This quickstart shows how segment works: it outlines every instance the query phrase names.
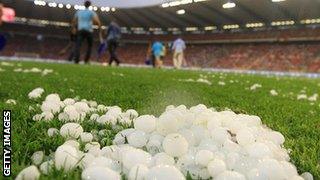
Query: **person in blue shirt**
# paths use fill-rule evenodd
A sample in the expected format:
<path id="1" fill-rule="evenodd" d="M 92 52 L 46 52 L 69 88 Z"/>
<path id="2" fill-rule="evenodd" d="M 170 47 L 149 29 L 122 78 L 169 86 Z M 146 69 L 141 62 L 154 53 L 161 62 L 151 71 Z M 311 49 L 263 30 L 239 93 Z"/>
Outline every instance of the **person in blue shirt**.
<path id="1" fill-rule="evenodd" d="M 107 32 L 107 36 L 106 40 L 107 42 L 107 47 L 110 54 L 109 65 L 111 65 L 113 61 L 115 61 L 117 65 L 117 67 L 120 63 L 120 59 L 119 61 L 118 57 L 116 53 L 116 50 L 119 44 L 119 41 L 121 37 L 121 30 L 118 24 L 113 20 L 108 27 Z"/>
<path id="2" fill-rule="evenodd" d="M 75 63 L 79 63 L 80 57 L 80 52 L 82 43 L 85 39 L 87 42 L 88 46 L 85 58 L 85 63 L 88 63 L 91 55 L 91 51 L 93 43 L 93 26 L 95 23 L 98 27 L 99 31 L 100 41 L 102 41 L 102 37 L 101 24 L 99 18 L 95 12 L 91 10 L 89 10 L 90 5 L 91 7 L 91 2 L 89 1 L 85 1 L 84 6 L 85 6 L 85 10 L 78 10 L 75 15 L 73 21 L 72 25 L 77 29 L 77 39 L 74 52 L 75 58 Z"/>
<path id="3" fill-rule="evenodd" d="M 157 68 L 161 68 L 163 63 L 162 62 L 161 58 L 164 54 L 164 46 L 161 42 L 157 41 L 156 40 L 153 44 L 151 50 L 152 48 L 152 53 L 154 57 L 155 62 L 153 63 L 155 63 L 155 67 Z"/>

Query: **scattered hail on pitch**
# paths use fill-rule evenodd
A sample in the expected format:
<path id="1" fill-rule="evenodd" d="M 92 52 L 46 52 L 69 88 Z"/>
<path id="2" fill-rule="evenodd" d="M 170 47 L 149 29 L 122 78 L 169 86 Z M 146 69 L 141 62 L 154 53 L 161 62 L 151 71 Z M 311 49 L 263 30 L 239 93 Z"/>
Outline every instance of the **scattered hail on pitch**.
<path id="1" fill-rule="evenodd" d="M 294 180 L 313 179 L 312 175 L 307 172 L 299 175 L 296 168 L 290 161 L 289 153 L 283 146 L 285 139 L 283 135 L 266 127 L 258 116 L 239 114 L 229 111 L 218 112 L 213 108 L 208 108 L 204 105 L 199 105 L 189 108 L 183 105 L 175 107 L 171 105 L 158 117 L 151 115 L 143 115 L 139 116 L 137 111 L 133 110 L 122 111 L 120 107 L 115 106 L 109 107 L 93 101 L 81 100 L 69 98 L 61 100 L 58 94 L 50 94 L 45 99 L 40 107 L 42 113 L 34 115 L 33 120 L 38 121 L 51 121 L 55 118 L 65 123 L 59 129 L 51 128 L 47 130 L 47 134 L 52 138 L 59 136 L 65 137 L 66 141 L 55 150 L 54 156 L 47 156 L 40 149 L 31 156 L 33 164 L 20 172 L 16 178 L 18 180 L 28 177 L 28 179 L 38 179 L 41 174 L 47 175 L 55 169 L 69 172 L 79 168 L 82 172 L 81 176 L 83 180 L 96 179 L 107 179 L 120 180 L 122 175 L 131 180 L 166 180 L 170 179 L 181 180 L 185 179 L 188 174 L 194 179 L 211 179 L 224 180 L 229 179 L 236 180 L 281 179 Z M 99 124 L 103 126 L 107 124 L 111 127 L 123 126 L 132 127 L 118 132 L 112 141 L 113 145 L 102 147 L 101 142 L 104 130 L 93 129 L 89 132 L 85 132 L 81 124 L 86 121 Z M 44 90 L 40 87 L 29 93 L 29 99 L 40 98 Z M 80 143 L 85 144 L 82 148 Z"/>

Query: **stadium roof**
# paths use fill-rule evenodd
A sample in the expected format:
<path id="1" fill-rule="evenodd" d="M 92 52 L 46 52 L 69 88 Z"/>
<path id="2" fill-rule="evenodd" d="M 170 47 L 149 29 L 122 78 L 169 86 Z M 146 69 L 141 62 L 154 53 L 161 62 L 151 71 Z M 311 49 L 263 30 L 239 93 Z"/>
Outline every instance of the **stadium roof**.
<path id="1" fill-rule="evenodd" d="M 157 5 L 171 1 L 175 1 L 173 0 L 91 0 L 92 4 L 99 7 L 106 7 L 125 8 L 143 7 Z M 83 1 L 75 0 L 43 0 L 46 2 L 53 2 L 65 4 L 75 5 L 79 5 L 79 1 L 80 3 Z M 34 0 L 29 0 L 32 1 Z"/>
<path id="2" fill-rule="evenodd" d="M 218 28 L 229 29 L 242 27 L 246 28 L 250 27 L 291 25 L 300 26 L 301 24 L 320 23 L 320 0 L 240 0 L 232 1 L 237 5 L 234 8 L 224 9 L 223 5 L 231 0 L 183 0 L 179 2 L 175 2 L 160 4 L 160 0 L 148 0 L 147 2 L 159 4 L 152 7 L 134 8 L 115 8 L 107 6 L 100 6 L 94 7 L 105 25 L 113 18 L 123 27 L 162 28 L 188 28 L 193 31 L 192 27 L 198 27 L 212 29 Z M 64 4 L 54 3 L 39 4 L 40 0 L 33 1 L 27 0 L 4 0 L 5 5 L 14 8 L 18 17 L 23 17 L 37 19 L 42 19 L 52 21 L 70 22 L 72 18 L 76 8 L 81 8 L 81 6 L 73 6 L 65 3 L 66 1 L 59 0 Z M 146 1 L 127 0 L 125 5 L 131 6 L 133 2 L 137 3 Z M 125 0 L 115 0 L 110 2 L 125 2 Z"/>

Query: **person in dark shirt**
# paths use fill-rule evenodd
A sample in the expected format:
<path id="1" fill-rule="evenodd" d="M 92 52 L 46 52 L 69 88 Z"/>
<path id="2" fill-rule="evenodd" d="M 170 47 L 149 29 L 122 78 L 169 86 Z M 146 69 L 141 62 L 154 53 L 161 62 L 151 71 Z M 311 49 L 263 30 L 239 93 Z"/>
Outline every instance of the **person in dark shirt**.
<path id="1" fill-rule="evenodd" d="M 116 22 L 112 21 L 109 26 L 107 30 L 107 40 L 106 38 L 107 43 L 107 47 L 110 54 L 109 65 L 111 65 L 113 61 L 115 61 L 117 65 L 117 67 L 120 63 L 120 62 L 117 56 L 116 51 L 117 48 L 119 44 L 119 41 L 121 37 L 121 30 L 119 26 Z"/>
<path id="2" fill-rule="evenodd" d="M 70 54 L 68 58 L 68 61 L 72 61 L 75 60 L 75 54 L 74 50 L 77 39 L 77 32 L 75 28 L 72 28 L 70 32 L 70 40 L 67 46 L 60 51 L 59 54 L 59 55 L 63 56 L 62 55 L 66 54 L 66 53 L 69 49 L 70 51 L 71 49 Z"/>

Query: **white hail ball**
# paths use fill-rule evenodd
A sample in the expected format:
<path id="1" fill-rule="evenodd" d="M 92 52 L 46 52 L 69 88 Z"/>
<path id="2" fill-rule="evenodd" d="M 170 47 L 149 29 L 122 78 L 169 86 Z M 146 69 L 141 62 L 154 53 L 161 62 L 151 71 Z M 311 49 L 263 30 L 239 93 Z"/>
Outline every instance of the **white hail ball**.
<path id="1" fill-rule="evenodd" d="M 162 135 L 166 135 L 170 133 L 176 133 L 179 127 L 178 119 L 175 115 L 175 114 L 168 112 L 166 112 L 162 114 L 157 121 L 157 132 L 161 134 Z"/>
<path id="2" fill-rule="evenodd" d="M 97 114 L 92 114 L 90 117 L 91 122 L 92 121 L 96 121 L 100 116 Z"/>
<path id="3" fill-rule="evenodd" d="M 41 106 L 42 113 L 43 112 L 50 112 L 54 114 L 59 112 L 60 110 L 60 104 L 59 102 L 51 101 L 44 101 Z"/>
<path id="4" fill-rule="evenodd" d="M 312 174 L 308 172 L 305 172 L 301 174 L 301 178 L 302 177 L 306 180 L 313 180 L 313 175 Z"/>
<path id="5" fill-rule="evenodd" d="M 33 154 L 31 157 L 32 161 L 34 165 L 40 165 L 42 162 L 44 158 L 44 152 L 42 151 L 38 151 L 34 153 Z"/>
<path id="6" fill-rule="evenodd" d="M 90 111 L 90 108 L 87 103 L 83 102 L 76 102 L 74 105 L 76 109 L 79 113 L 81 112 L 85 112 L 86 113 Z"/>
<path id="7" fill-rule="evenodd" d="M 127 138 L 128 142 L 131 146 L 140 148 L 144 146 L 145 146 L 148 140 L 145 132 L 144 132 L 140 130 L 135 130 L 135 131 L 129 134 Z"/>
<path id="8" fill-rule="evenodd" d="M 185 180 L 185 178 L 183 174 L 174 166 L 164 165 L 158 165 L 160 166 L 155 166 L 151 168 L 145 176 L 145 180 Z"/>
<path id="9" fill-rule="evenodd" d="M 111 159 L 104 157 L 97 157 L 95 158 L 90 162 L 86 168 L 91 167 L 97 167 L 97 166 L 101 167 L 105 167 L 112 168 L 113 161 Z"/>
<path id="10" fill-rule="evenodd" d="M 118 132 L 114 138 L 113 143 L 115 145 L 125 144 L 126 142 L 126 140 L 131 133 L 135 131 L 135 129 L 131 128 L 123 130 L 119 132 Z"/>
<path id="11" fill-rule="evenodd" d="M 149 170 L 148 167 L 142 164 L 138 164 L 136 165 L 130 169 L 129 176 L 128 175 L 128 180 L 144 180 L 145 178 L 145 176 Z"/>
<path id="12" fill-rule="evenodd" d="M 215 180 L 246 180 L 245 176 L 240 173 L 233 171 L 225 171 L 221 173 L 217 176 L 216 176 Z"/>
<path id="13" fill-rule="evenodd" d="M 44 89 L 42 88 L 37 88 L 33 90 L 28 94 L 29 99 L 35 99 L 40 98 L 42 94 L 44 91 Z"/>
<path id="14" fill-rule="evenodd" d="M 257 158 L 269 157 L 272 156 L 272 153 L 267 145 L 263 143 L 255 142 L 257 143 L 253 143 L 245 147 L 246 150 L 250 157 Z"/>
<path id="15" fill-rule="evenodd" d="M 172 134 L 170 134 L 166 136 L 163 142 L 163 148 L 165 152 L 171 156 L 175 157 L 179 157 L 187 153 L 188 149 L 188 143 L 186 139 L 181 135 L 176 133 Z"/>
<path id="16" fill-rule="evenodd" d="M 141 116 L 134 120 L 134 127 L 135 129 L 143 131 L 147 133 L 150 133 L 155 130 L 156 126 L 156 118 L 154 116 L 148 115 L 144 115 L 142 116 Z"/>
<path id="17" fill-rule="evenodd" d="M 51 137 L 55 135 L 59 134 L 59 130 L 55 128 L 49 128 L 47 132 L 48 136 Z"/>
<path id="18" fill-rule="evenodd" d="M 63 102 L 66 106 L 75 104 L 75 100 L 71 98 L 66 98 Z"/>
<path id="19" fill-rule="evenodd" d="M 52 94 L 48 95 L 45 99 L 45 101 L 60 102 L 61 101 L 59 95 L 57 94 Z"/>
<path id="20" fill-rule="evenodd" d="M 77 149 L 79 149 L 80 145 L 80 143 L 78 141 L 74 140 L 68 140 L 63 143 L 65 145 L 69 145 Z"/>
<path id="21" fill-rule="evenodd" d="M 94 166 L 87 168 L 82 172 L 81 177 L 84 180 L 104 180 L 108 179 L 113 180 L 121 180 L 121 178 L 120 174 L 114 171 L 109 168 L 105 167 Z"/>
<path id="22" fill-rule="evenodd" d="M 58 147 L 55 153 L 54 160 L 56 169 L 59 170 L 63 170 L 66 172 L 67 172 L 75 168 L 76 167 L 79 160 L 78 152 L 77 149 L 69 145 L 62 145 Z"/>
<path id="23" fill-rule="evenodd" d="M 198 151 L 195 157 L 195 159 L 196 163 L 202 166 L 207 166 L 209 162 L 213 159 L 213 153 L 211 151 L 207 150 L 202 150 Z"/>
<path id="24" fill-rule="evenodd" d="M 84 169 L 88 167 L 92 161 L 96 158 L 93 154 L 90 153 L 86 153 L 82 155 L 80 163 L 80 168 Z"/>
<path id="25" fill-rule="evenodd" d="M 93 135 L 92 134 L 87 132 L 84 132 L 80 134 L 80 138 L 81 142 L 87 143 L 92 141 L 93 139 Z"/>
<path id="26" fill-rule="evenodd" d="M 219 128 L 214 128 L 211 132 L 211 136 L 214 141 L 218 143 L 222 144 L 228 139 L 229 139 L 230 136 L 226 129 L 221 127 L 217 127 Z"/>
<path id="27" fill-rule="evenodd" d="M 130 109 L 125 112 L 126 116 L 127 116 L 132 119 L 137 118 L 139 115 L 137 111 L 133 109 Z"/>
<path id="28" fill-rule="evenodd" d="M 24 169 L 19 173 L 15 179 L 16 180 L 35 180 L 39 179 L 40 175 L 40 173 L 37 167 L 33 165 L 31 166 L 30 166 Z"/>
<path id="29" fill-rule="evenodd" d="M 152 159 L 151 155 L 149 153 L 139 149 L 131 148 L 130 149 L 124 152 L 122 156 L 122 158 L 123 166 L 128 170 L 129 170 L 134 166 L 138 164 L 142 164 L 148 167 L 151 165 Z"/>
<path id="30" fill-rule="evenodd" d="M 39 168 L 40 168 L 41 173 L 45 174 L 46 175 L 47 175 L 52 171 L 54 166 L 54 163 L 51 159 L 50 161 L 46 161 L 41 164 Z"/>
<path id="31" fill-rule="evenodd" d="M 243 129 L 238 132 L 237 131 L 236 138 L 236 139 L 238 143 L 239 144 L 243 146 L 251 144 L 255 142 L 255 138 L 253 134 L 252 134 L 248 128 L 244 128 L 246 129 Z"/>
<path id="32" fill-rule="evenodd" d="M 210 161 L 207 167 L 209 173 L 212 177 L 216 177 L 219 174 L 225 171 L 226 169 L 226 165 L 224 161 L 220 159 L 216 158 L 214 160 Z"/>
<path id="33" fill-rule="evenodd" d="M 67 138 L 75 138 L 75 139 L 79 137 L 82 132 L 83 134 L 83 129 L 81 125 L 76 123 L 67 123 L 63 125 L 60 130 L 60 135 Z"/>
<path id="34" fill-rule="evenodd" d="M 157 154 L 153 157 L 154 163 L 154 165 L 174 165 L 175 163 L 175 162 L 174 158 L 163 152 Z"/>

